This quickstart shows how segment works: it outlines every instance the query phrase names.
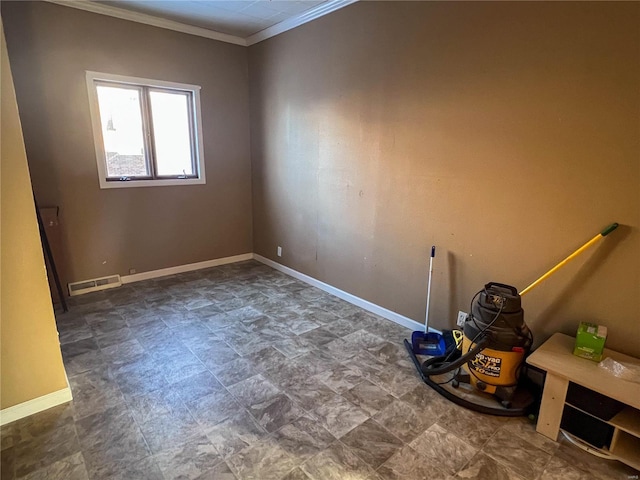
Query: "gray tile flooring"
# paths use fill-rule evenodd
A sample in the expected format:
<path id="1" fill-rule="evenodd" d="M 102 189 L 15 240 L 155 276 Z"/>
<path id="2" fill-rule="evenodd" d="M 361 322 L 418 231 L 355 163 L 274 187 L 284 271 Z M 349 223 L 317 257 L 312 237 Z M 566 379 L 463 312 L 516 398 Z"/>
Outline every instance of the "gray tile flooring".
<path id="1" fill-rule="evenodd" d="M 534 426 L 525 418 L 505 419 L 481 415 L 458 407 L 440 397 L 421 382 L 401 343 L 411 332 L 256 262 L 250 261 L 133 284 L 72 299 L 71 311 L 57 317 L 65 364 L 74 397 L 74 401 L 2 427 L 2 479 L 167 479 L 266 480 L 455 479 L 626 479 L 637 473 L 617 463 L 599 459 L 565 443 L 556 444 L 535 433 Z"/>

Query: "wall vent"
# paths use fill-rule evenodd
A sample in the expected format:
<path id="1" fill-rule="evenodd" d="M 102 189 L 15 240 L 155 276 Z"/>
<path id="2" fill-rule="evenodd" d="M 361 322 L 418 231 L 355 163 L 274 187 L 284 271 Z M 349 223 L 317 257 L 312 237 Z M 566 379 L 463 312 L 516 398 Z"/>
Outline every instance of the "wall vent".
<path id="1" fill-rule="evenodd" d="M 122 286 L 120 275 L 109 276 L 77 282 L 69 283 L 68 285 L 69 295 L 74 296 L 83 294 L 107 289 Z"/>

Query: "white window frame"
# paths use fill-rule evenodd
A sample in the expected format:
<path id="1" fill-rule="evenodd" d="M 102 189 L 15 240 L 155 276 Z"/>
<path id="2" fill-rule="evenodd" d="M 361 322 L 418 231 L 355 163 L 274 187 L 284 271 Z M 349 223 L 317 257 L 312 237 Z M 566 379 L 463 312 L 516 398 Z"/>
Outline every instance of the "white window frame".
<path id="1" fill-rule="evenodd" d="M 206 184 L 200 98 L 200 86 L 180 83 L 89 71 L 86 71 L 86 79 L 94 141 L 99 180 L 101 189 L 120 188 L 166 186 Z M 116 84 L 125 84 L 155 88 L 171 89 L 183 91 L 188 91 L 192 93 L 193 103 L 195 147 L 195 162 L 197 178 L 145 179 L 133 180 L 135 179 L 120 180 L 108 179 L 107 175 L 105 154 L 101 120 L 96 85 L 101 82 L 112 82 Z"/>

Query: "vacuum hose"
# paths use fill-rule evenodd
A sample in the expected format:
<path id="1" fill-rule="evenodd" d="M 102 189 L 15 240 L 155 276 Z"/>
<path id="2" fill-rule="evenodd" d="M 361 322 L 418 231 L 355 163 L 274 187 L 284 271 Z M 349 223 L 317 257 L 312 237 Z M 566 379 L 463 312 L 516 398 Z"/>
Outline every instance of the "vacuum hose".
<path id="1" fill-rule="evenodd" d="M 451 362 L 438 367 L 437 364 L 446 360 L 447 356 L 434 357 L 427 360 L 422 364 L 421 368 L 423 373 L 428 376 L 444 374 L 458 368 L 474 358 L 475 358 L 476 354 L 483 350 L 490 340 L 489 335 L 483 335 L 466 354 Z"/>

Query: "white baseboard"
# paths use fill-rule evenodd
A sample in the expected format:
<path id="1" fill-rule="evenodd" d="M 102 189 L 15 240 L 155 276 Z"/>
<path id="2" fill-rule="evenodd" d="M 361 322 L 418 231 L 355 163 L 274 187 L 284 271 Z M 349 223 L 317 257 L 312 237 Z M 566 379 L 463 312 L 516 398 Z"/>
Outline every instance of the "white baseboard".
<path id="1" fill-rule="evenodd" d="M 4 409 L 0 410 L 0 425 L 4 425 L 20 419 L 40 412 L 72 400 L 72 394 L 71 390 L 68 386 L 65 388 Z"/>
<path id="2" fill-rule="evenodd" d="M 121 277 L 122 284 L 126 284 L 186 272 L 254 259 L 277 270 L 311 285 L 370 312 L 413 330 L 420 330 L 424 328 L 423 324 L 371 302 L 339 289 L 333 286 L 271 260 L 253 252 L 239 255 L 161 269 L 129 275 Z M 442 333 L 438 330 L 429 328 L 429 332 Z"/>
<path id="3" fill-rule="evenodd" d="M 253 253 L 247 253 L 239 255 L 183 265 L 145 272 L 138 273 L 121 277 L 122 284 L 126 284 L 155 278 L 207 268 L 243 261 L 249 260 L 253 258 Z"/>
<path id="4" fill-rule="evenodd" d="M 349 293 L 255 253 L 248 253 L 239 255 L 151 271 L 121 277 L 122 283 L 124 284 L 212 267 L 254 259 L 290 276 L 322 290 L 363 309 L 387 319 L 405 327 L 415 330 L 423 330 L 423 324 L 366 300 Z M 72 401 L 72 392 L 68 385 L 63 389 L 2 410 L 0 410 L 0 425 L 4 425 L 67 402 Z M 430 332 L 441 333 L 437 330 L 429 328 Z"/>
<path id="5" fill-rule="evenodd" d="M 405 327 L 415 330 L 424 330 L 424 325 L 409 318 L 349 293 L 302 273 L 254 253 L 253 258 L 258 261 L 288 275 L 320 289 L 350 303 Z M 441 334 L 441 332 L 430 327 L 428 331 Z"/>

